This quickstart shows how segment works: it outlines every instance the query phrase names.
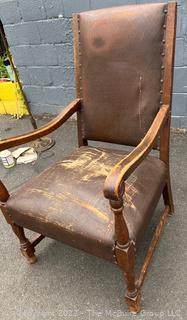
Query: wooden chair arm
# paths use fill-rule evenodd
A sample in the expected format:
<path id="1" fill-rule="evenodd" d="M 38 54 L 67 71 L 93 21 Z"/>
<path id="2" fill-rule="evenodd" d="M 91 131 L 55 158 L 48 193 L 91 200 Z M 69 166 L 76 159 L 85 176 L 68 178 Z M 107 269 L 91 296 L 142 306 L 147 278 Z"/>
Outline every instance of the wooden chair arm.
<path id="1" fill-rule="evenodd" d="M 79 110 L 80 106 L 81 106 L 80 99 L 76 99 L 68 105 L 60 114 L 47 124 L 38 129 L 28 133 L 21 135 L 2 140 L 0 140 L 0 151 L 23 144 L 27 143 L 34 140 L 42 137 L 52 132 L 58 128 L 74 113 Z M 9 194 L 6 188 L 0 179 L 0 202 L 4 203 L 8 200 L 9 196 Z"/>
<path id="2" fill-rule="evenodd" d="M 40 128 L 28 133 L 21 135 L 20 135 L 6 139 L 0 140 L 0 151 L 1 151 L 8 148 L 14 147 L 19 145 L 24 144 L 47 135 L 52 132 L 58 128 L 73 114 L 77 111 L 78 111 L 81 105 L 80 100 L 81 99 L 76 99 L 68 105 L 60 114 L 51 121 L 45 125 Z"/>
<path id="3" fill-rule="evenodd" d="M 151 150 L 158 135 L 169 115 L 169 105 L 162 105 L 146 135 L 136 148 L 128 155 L 114 166 L 110 173 L 108 175 L 105 181 L 104 190 L 104 196 L 111 200 L 118 200 L 124 191 L 124 182 L 137 167 L 148 154 Z"/>

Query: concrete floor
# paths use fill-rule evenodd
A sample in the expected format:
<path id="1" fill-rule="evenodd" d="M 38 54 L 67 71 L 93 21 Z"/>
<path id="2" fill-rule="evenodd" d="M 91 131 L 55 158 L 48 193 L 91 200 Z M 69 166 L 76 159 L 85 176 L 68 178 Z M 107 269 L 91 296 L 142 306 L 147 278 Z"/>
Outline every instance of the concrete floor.
<path id="1" fill-rule="evenodd" d="M 140 314 L 135 316 L 128 313 L 124 300 L 125 285 L 121 272 L 115 265 L 50 239 L 44 239 L 37 247 L 38 263 L 29 267 L 19 252 L 17 240 L 1 214 L 0 217 L 0 246 L 1 250 L 0 261 L 0 320 L 31 320 L 86 319 L 125 319 L 150 320 L 154 319 L 183 320 L 187 319 L 187 288 L 186 284 L 187 274 L 187 247 L 186 243 L 187 217 L 187 135 L 172 133 L 171 142 L 171 167 L 172 181 L 175 204 L 175 214 L 169 219 L 154 256 L 142 290 L 142 310 Z M 72 151 L 76 145 L 76 130 L 75 121 L 70 121 L 52 135 L 56 141 L 56 146 L 48 152 L 42 154 L 35 164 L 20 165 L 8 170 L 4 169 L 0 163 L 0 177 L 11 191 L 31 177 Z M 0 117 L 0 137 L 3 138 L 28 131 L 31 126 L 28 119 L 16 120 L 9 117 Z M 152 222 L 150 229 L 143 244 L 138 263 L 138 268 L 143 260 L 143 252 L 149 240 L 156 221 L 156 217 Z M 160 212 L 160 203 L 155 216 Z M 30 230 L 27 234 L 32 237 Z M 39 120 L 40 125 L 44 122 Z"/>

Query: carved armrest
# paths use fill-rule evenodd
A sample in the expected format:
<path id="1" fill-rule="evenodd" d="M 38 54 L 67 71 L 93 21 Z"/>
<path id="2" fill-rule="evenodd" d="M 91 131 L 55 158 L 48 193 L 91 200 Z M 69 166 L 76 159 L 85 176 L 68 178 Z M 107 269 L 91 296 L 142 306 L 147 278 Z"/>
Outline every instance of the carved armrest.
<path id="1" fill-rule="evenodd" d="M 80 99 L 76 99 L 68 105 L 60 114 L 51 121 L 38 129 L 28 133 L 2 140 L 0 140 L 0 151 L 23 144 L 27 143 L 34 140 L 42 137 L 52 132 L 58 128 L 73 114 L 80 109 L 81 105 Z M 9 196 L 9 194 L 6 188 L 0 179 L 0 202 L 4 203 L 8 200 Z"/>
<path id="2" fill-rule="evenodd" d="M 58 128 L 72 115 L 77 111 L 80 109 L 81 104 L 80 99 L 76 99 L 68 105 L 60 114 L 51 121 L 45 125 L 31 132 L 6 139 L 0 140 L 0 151 L 1 151 L 8 148 L 14 147 L 19 145 L 24 144 L 47 135 L 52 132 Z"/>
<path id="3" fill-rule="evenodd" d="M 108 175 L 105 181 L 104 190 L 104 196 L 111 200 L 119 200 L 124 192 L 124 182 L 129 176 L 137 167 L 148 154 L 151 150 L 160 131 L 163 127 L 168 117 L 169 113 L 169 105 L 162 105 L 146 135 L 136 148 L 128 155 L 114 166 L 110 173 Z"/>

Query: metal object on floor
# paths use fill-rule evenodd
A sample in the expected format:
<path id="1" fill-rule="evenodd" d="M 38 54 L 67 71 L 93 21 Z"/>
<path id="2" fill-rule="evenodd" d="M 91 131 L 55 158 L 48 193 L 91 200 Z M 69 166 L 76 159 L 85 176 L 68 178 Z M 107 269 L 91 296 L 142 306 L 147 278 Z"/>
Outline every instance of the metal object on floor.
<path id="1" fill-rule="evenodd" d="M 32 146 L 35 150 L 37 153 L 41 153 L 46 151 L 52 148 L 55 144 L 55 140 L 49 137 L 43 137 L 39 139 L 34 142 Z"/>

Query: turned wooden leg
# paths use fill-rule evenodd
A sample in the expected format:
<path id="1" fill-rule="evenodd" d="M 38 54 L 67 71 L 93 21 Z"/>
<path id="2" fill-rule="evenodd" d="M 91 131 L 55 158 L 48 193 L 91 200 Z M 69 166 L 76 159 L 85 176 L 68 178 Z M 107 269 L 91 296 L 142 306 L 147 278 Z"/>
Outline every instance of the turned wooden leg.
<path id="1" fill-rule="evenodd" d="M 136 287 L 135 282 L 134 266 L 135 262 L 135 250 L 133 242 L 129 238 L 129 234 L 128 230 L 123 214 L 123 198 L 116 201 L 114 200 L 110 200 L 110 205 L 115 217 L 115 232 L 117 240 L 115 246 L 115 253 L 117 262 L 119 266 L 122 270 L 124 274 L 127 284 L 127 291 L 125 297 L 126 302 L 129 308 L 130 312 L 136 313 L 140 311 L 140 292 L 138 287 Z"/>
<path id="2" fill-rule="evenodd" d="M 11 226 L 14 232 L 18 238 L 20 242 L 20 250 L 22 254 L 27 260 L 28 263 L 30 264 L 34 264 L 37 260 L 37 258 L 34 253 L 35 251 L 34 247 L 30 242 L 25 236 L 23 227 L 21 227 L 13 223 Z"/>
<path id="3" fill-rule="evenodd" d="M 127 272 L 125 270 L 124 274 L 127 282 L 127 289 L 125 297 L 126 302 L 129 308 L 129 311 L 133 313 L 137 313 L 140 312 L 140 302 L 141 298 L 140 291 L 135 285 L 135 279 L 134 268 L 131 269 L 131 270 Z"/>
<path id="4" fill-rule="evenodd" d="M 134 244 L 131 241 L 125 245 L 120 246 L 117 242 L 116 246 L 115 251 L 118 264 L 122 269 L 127 283 L 127 289 L 125 297 L 125 300 L 129 308 L 130 313 L 131 312 L 136 313 L 140 312 L 140 291 L 138 287 L 136 287 L 135 280 L 134 266 L 135 262 Z"/>
<path id="5" fill-rule="evenodd" d="M 172 193 L 171 186 L 170 178 L 168 178 L 167 182 L 163 190 L 163 194 L 164 204 L 169 206 L 170 210 L 169 214 L 172 215 L 173 212 L 174 214 L 174 206 Z"/>

